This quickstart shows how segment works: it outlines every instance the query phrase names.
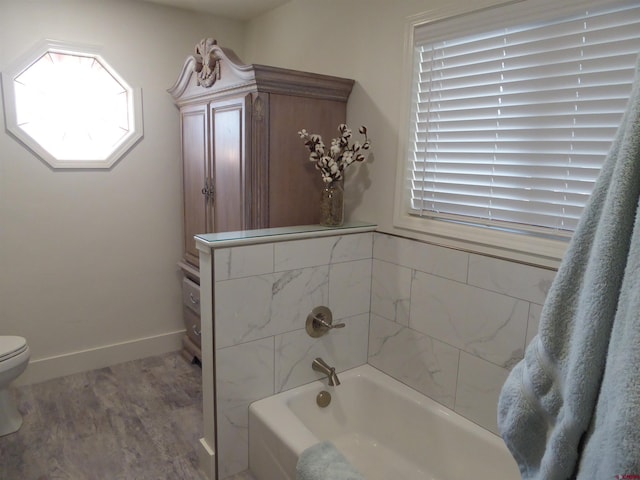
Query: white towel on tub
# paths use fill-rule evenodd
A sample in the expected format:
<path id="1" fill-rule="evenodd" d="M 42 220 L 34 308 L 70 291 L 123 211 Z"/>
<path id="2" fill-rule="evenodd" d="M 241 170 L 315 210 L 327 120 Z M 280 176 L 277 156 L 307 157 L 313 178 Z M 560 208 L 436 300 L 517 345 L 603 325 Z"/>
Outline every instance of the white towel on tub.
<path id="1" fill-rule="evenodd" d="M 296 480 L 366 480 L 364 476 L 357 471 L 353 466 L 335 446 L 334 444 L 328 441 L 323 441 L 312 446 L 303 451 L 298 460 L 296 468 Z"/>

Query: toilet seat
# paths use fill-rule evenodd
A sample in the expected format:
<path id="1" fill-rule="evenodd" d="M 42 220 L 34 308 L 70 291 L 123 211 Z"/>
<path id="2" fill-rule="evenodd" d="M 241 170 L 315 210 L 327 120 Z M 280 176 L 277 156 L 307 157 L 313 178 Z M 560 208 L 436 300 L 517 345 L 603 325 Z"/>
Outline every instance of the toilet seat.
<path id="1" fill-rule="evenodd" d="M 0 363 L 7 360 L 22 353 L 28 349 L 27 343 L 25 338 L 17 336 L 0 336 Z"/>

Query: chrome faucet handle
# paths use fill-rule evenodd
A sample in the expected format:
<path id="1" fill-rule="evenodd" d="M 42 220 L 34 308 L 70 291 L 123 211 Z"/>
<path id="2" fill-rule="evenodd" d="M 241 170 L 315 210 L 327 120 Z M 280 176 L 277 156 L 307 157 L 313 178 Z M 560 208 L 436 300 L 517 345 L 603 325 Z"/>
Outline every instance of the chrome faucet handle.
<path id="1" fill-rule="evenodd" d="M 307 316 L 306 325 L 306 332 L 312 337 L 316 338 L 325 334 L 330 330 L 336 328 L 342 328 L 346 326 L 344 323 L 333 324 L 333 319 L 331 310 L 324 306 L 318 306 L 313 309 L 311 313 Z"/>
<path id="2" fill-rule="evenodd" d="M 317 316 L 313 316 L 313 321 L 318 323 L 324 327 L 329 328 L 327 329 L 342 328 L 346 326 L 346 324 L 344 323 L 332 324 L 325 321 L 323 317 L 321 316 L 315 315 Z"/>

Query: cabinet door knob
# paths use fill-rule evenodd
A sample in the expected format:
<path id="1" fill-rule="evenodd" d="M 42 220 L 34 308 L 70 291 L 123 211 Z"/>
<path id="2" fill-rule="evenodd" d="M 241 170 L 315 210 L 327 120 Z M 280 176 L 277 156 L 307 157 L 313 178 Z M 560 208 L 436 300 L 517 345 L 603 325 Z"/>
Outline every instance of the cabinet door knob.
<path id="1" fill-rule="evenodd" d="M 205 180 L 205 184 L 201 191 L 202 194 L 204 195 L 206 200 L 213 199 L 214 197 L 214 189 L 213 182 L 211 179 L 207 178 Z"/>
<path id="2" fill-rule="evenodd" d="M 201 334 L 201 330 L 200 330 L 196 327 L 198 326 L 194 324 L 193 326 L 192 324 L 192 329 L 193 333 L 197 336 L 200 336 Z"/>
<path id="3" fill-rule="evenodd" d="M 189 293 L 189 297 L 192 304 L 194 305 L 198 305 L 200 302 L 200 300 L 199 299 L 194 297 L 193 293 Z"/>
<path id="4" fill-rule="evenodd" d="M 201 191 L 201 192 L 205 197 L 208 200 L 210 196 L 210 192 L 209 179 L 207 178 L 205 178 L 205 182 L 204 186 Z"/>

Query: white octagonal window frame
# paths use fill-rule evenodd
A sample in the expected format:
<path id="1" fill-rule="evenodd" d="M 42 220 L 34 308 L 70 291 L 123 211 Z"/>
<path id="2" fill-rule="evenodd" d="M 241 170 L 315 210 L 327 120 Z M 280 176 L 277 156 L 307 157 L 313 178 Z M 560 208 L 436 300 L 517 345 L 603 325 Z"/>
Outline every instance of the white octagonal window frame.
<path id="1" fill-rule="evenodd" d="M 142 108 L 141 92 L 139 88 L 134 89 L 102 58 L 97 47 L 75 45 L 47 40 L 39 44 L 2 74 L 2 85 L 6 128 L 8 132 L 53 168 L 110 168 L 132 148 L 143 136 Z"/>

